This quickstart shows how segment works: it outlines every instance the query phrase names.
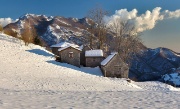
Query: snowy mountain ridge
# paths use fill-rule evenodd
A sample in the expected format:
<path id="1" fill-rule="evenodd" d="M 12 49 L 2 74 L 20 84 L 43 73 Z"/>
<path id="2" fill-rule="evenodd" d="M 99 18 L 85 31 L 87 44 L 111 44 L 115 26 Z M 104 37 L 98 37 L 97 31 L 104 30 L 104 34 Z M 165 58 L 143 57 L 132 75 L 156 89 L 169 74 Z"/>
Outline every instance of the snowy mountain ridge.
<path id="1" fill-rule="evenodd" d="M 23 27 L 26 25 L 30 26 L 35 28 L 38 34 L 38 36 L 44 43 L 48 47 L 59 42 L 61 42 L 65 40 L 71 42 L 73 42 L 79 45 L 84 44 L 82 43 L 87 43 L 87 39 L 85 35 L 83 34 L 88 34 L 87 29 L 88 26 L 91 25 L 91 20 L 87 18 L 78 19 L 76 18 L 68 18 L 56 16 L 50 16 L 48 17 L 44 15 L 26 14 L 22 16 L 21 16 L 17 22 L 13 23 L 10 24 L 4 27 L 4 30 L 11 30 L 16 31 L 19 37 L 25 28 Z"/>

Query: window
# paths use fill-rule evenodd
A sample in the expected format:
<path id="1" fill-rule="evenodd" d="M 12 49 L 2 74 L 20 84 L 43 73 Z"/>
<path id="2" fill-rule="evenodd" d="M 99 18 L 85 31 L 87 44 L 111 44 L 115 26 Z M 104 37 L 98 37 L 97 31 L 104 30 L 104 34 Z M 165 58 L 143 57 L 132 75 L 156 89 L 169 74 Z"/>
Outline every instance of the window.
<path id="1" fill-rule="evenodd" d="M 69 58 L 73 58 L 73 52 L 69 52 Z"/>

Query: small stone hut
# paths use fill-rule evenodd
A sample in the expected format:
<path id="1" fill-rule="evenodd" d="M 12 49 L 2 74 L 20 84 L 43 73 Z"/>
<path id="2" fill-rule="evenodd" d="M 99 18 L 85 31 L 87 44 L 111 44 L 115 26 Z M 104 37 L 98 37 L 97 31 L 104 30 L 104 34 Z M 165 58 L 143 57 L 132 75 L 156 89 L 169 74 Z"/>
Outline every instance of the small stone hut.
<path id="1" fill-rule="evenodd" d="M 75 66 L 80 67 L 80 57 L 81 49 L 77 48 L 73 46 L 68 46 L 58 49 L 59 53 L 57 54 L 59 54 L 61 58 L 61 62 L 67 63 Z"/>
<path id="2" fill-rule="evenodd" d="M 63 48 L 69 46 L 77 47 L 78 48 L 80 46 L 66 42 L 62 42 L 54 45 L 52 45 L 50 46 L 52 50 L 52 53 L 58 56 L 59 56 L 59 54 L 58 49 Z"/>
<path id="3" fill-rule="evenodd" d="M 124 78 L 128 78 L 129 69 L 127 65 L 128 64 L 126 64 L 123 62 L 118 54 L 119 53 L 113 53 L 110 55 L 105 59 L 101 62 L 101 69 L 105 77 L 113 77 Z"/>
<path id="4" fill-rule="evenodd" d="M 85 56 L 86 60 L 85 59 L 86 63 L 86 67 L 95 67 L 100 66 L 101 61 L 105 59 L 104 58 L 103 51 L 99 49 L 97 50 L 88 50 L 85 52 Z"/>

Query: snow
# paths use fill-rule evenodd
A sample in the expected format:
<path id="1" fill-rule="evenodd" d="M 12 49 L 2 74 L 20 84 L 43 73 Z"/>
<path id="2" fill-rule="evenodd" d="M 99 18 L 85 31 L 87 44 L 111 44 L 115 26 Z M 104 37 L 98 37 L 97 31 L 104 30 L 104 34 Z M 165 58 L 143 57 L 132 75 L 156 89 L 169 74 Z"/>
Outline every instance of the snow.
<path id="1" fill-rule="evenodd" d="M 60 29 L 60 26 L 56 25 L 56 27 L 55 25 L 56 29 Z"/>
<path id="2" fill-rule="evenodd" d="M 18 91 L 0 90 L 0 95 L 2 95 L 0 99 L 1 101 L 1 108 L 4 109 L 11 109 L 11 107 L 14 109 L 55 109 L 107 109 L 135 109 L 133 108 L 142 109 L 179 109 L 180 105 L 179 104 L 179 99 L 180 93 L 176 92 L 138 92 L 140 91 L 134 92 L 129 91 L 109 92 L 110 91 L 104 92 L 83 92 L 85 91 L 79 92 L 73 91 L 73 92 L 51 91 Z"/>
<path id="3" fill-rule="evenodd" d="M 178 56 L 179 58 L 180 56 L 180 54 L 174 53 L 174 55 Z"/>
<path id="4" fill-rule="evenodd" d="M 71 19 L 75 22 L 78 22 L 78 18 L 73 18 Z"/>
<path id="5" fill-rule="evenodd" d="M 82 36 L 83 35 L 82 32 L 74 32 L 74 35 L 78 36 Z"/>
<path id="6" fill-rule="evenodd" d="M 97 50 L 89 50 L 85 52 L 85 56 L 88 57 L 103 57 L 103 51 L 99 49 Z"/>
<path id="7" fill-rule="evenodd" d="M 62 18 L 61 20 L 57 18 L 55 19 L 62 23 L 68 26 L 71 26 L 71 24 L 70 24 L 65 21 L 64 22 Z"/>
<path id="8" fill-rule="evenodd" d="M 103 109 L 116 108 L 120 109 L 143 108 L 150 109 L 157 108 L 170 109 L 168 108 L 179 109 L 180 107 L 179 103 L 180 101 L 179 94 L 180 89 L 171 86 L 163 83 L 157 82 L 127 82 L 126 79 L 115 78 L 111 78 L 103 77 L 101 71 L 99 67 L 93 68 L 89 68 L 83 67 L 79 68 L 71 65 L 54 61 L 53 54 L 47 51 L 43 48 L 39 46 L 31 44 L 26 46 L 20 41 L 14 38 L 4 34 L 0 34 L 0 90 L 0 109 L 42 109 L 46 108 L 51 109 L 51 108 L 64 109 L 96 109 L 94 108 Z"/>
<path id="9" fill-rule="evenodd" d="M 47 29 L 47 31 L 51 32 L 55 29 L 51 26 L 48 26 Z"/>
<path id="10" fill-rule="evenodd" d="M 134 84 L 140 87 L 144 90 L 151 91 L 160 91 L 164 92 L 169 91 L 180 91 L 180 89 L 178 88 L 176 88 L 170 85 L 162 83 L 163 82 L 153 81 L 148 81 L 146 82 L 131 82 Z"/>
<path id="11" fill-rule="evenodd" d="M 58 51 L 61 51 L 66 49 L 70 47 L 71 47 L 77 50 L 81 51 L 82 50 L 78 48 L 70 45 L 71 46 L 62 47 L 64 48 L 59 48 Z"/>
<path id="12" fill-rule="evenodd" d="M 79 48 L 79 49 L 83 50 L 84 46 L 82 44 Z"/>
<path id="13" fill-rule="evenodd" d="M 20 20 L 18 22 L 18 27 L 20 28 L 24 28 L 24 26 L 25 22 Z"/>
<path id="14" fill-rule="evenodd" d="M 62 42 L 51 46 L 52 47 L 61 47 L 59 48 L 70 46 L 74 47 L 78 47 L 80 46 L 70 43 L 66 42 Z"/>
<path id="15" fill-rule="evenodd" d="M 113 53 L 110 55 L 105 59 L 101 62 L 101 66 L 102 64 L 103 66 L 107 64 L 117 53 Z"/>
<path id="16" fill-rule="evenodd" d="M 170 81 L 174 83 L 174 84 L 179 86 L 180 84 L 180 74 L 178 73 L 174 73 L 170 74 L 167 74 L 163 76 L 163 77 L 165 81 Z"/>
<path id="17" fill-rule="evenodd" d="M 53 16 L 49 16 L 47 20 L 47 21 L 51 21 L 54 17 Z"/>

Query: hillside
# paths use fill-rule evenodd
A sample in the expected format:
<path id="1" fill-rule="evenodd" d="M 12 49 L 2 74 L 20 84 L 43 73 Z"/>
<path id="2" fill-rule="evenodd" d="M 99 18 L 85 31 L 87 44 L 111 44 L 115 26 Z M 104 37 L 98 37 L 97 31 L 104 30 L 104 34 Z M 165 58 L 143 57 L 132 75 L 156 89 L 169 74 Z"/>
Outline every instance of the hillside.
<path id="1" fill-rule="evenodd" d="M 137 86 L 132 84 L 131 84 L 124 80 L 105 78 L 103 77 L 99 68 L 80 68 L 70 65 L 63 63 L 56 62 L 52 54 L 39 46 L 33 45 L 32 44 L 27 47 L 23 45 L 23 41 L 19 44 L 21 42 L 14 38 L 9 38 L 9 36 L 1 36 L 0 44 L 1 48 L 1 52 L 0 56 L 1 64 L 0 68 L 1 70 L 1 75 L 0 77 L 2 81 L 0 88 L 6 89 L 19 90 L 40 90 L 38 89 L 45 90 L 58 90 L 77 91 L 82 90 L 95 91 L 128 90 L 137 90 L 142 89 Z M 100 76 L 95 76 L 98 75 Z"/>
<path id="2" fill-rule="evenodd" d="M 42 47 L 31 44 L 28 46 L 24 46 L 24 43 L 19 40 L 7 35 L 0 34 L 0 61 L 0 101 L 0 108 L 6 109 L 9 108 L 19 109 L 20 108 L 32 108 L 30 109 L 39 108 L 84 108 L 88 109 L 97 108 L 132 108 L 136 107 L 143 108 L 177 108 L 180 100 L 178 96 L 179 96 L 179 92 L 172 92 L 175 91 L 180 91 L 180 89 L 175 88 L 169 85 L 164 84 L 159 82 L 134 82 L 128 83 L 125 79 L 111 78 L 102 77 L 101 73 L 99 68 L 83 68 L 85 67 L 78 68 L 68 64 L 55 62 L 53 57 L 51 53 L 47 51 Z M 174 103 L 167 103 L 172 101 Z"/>

